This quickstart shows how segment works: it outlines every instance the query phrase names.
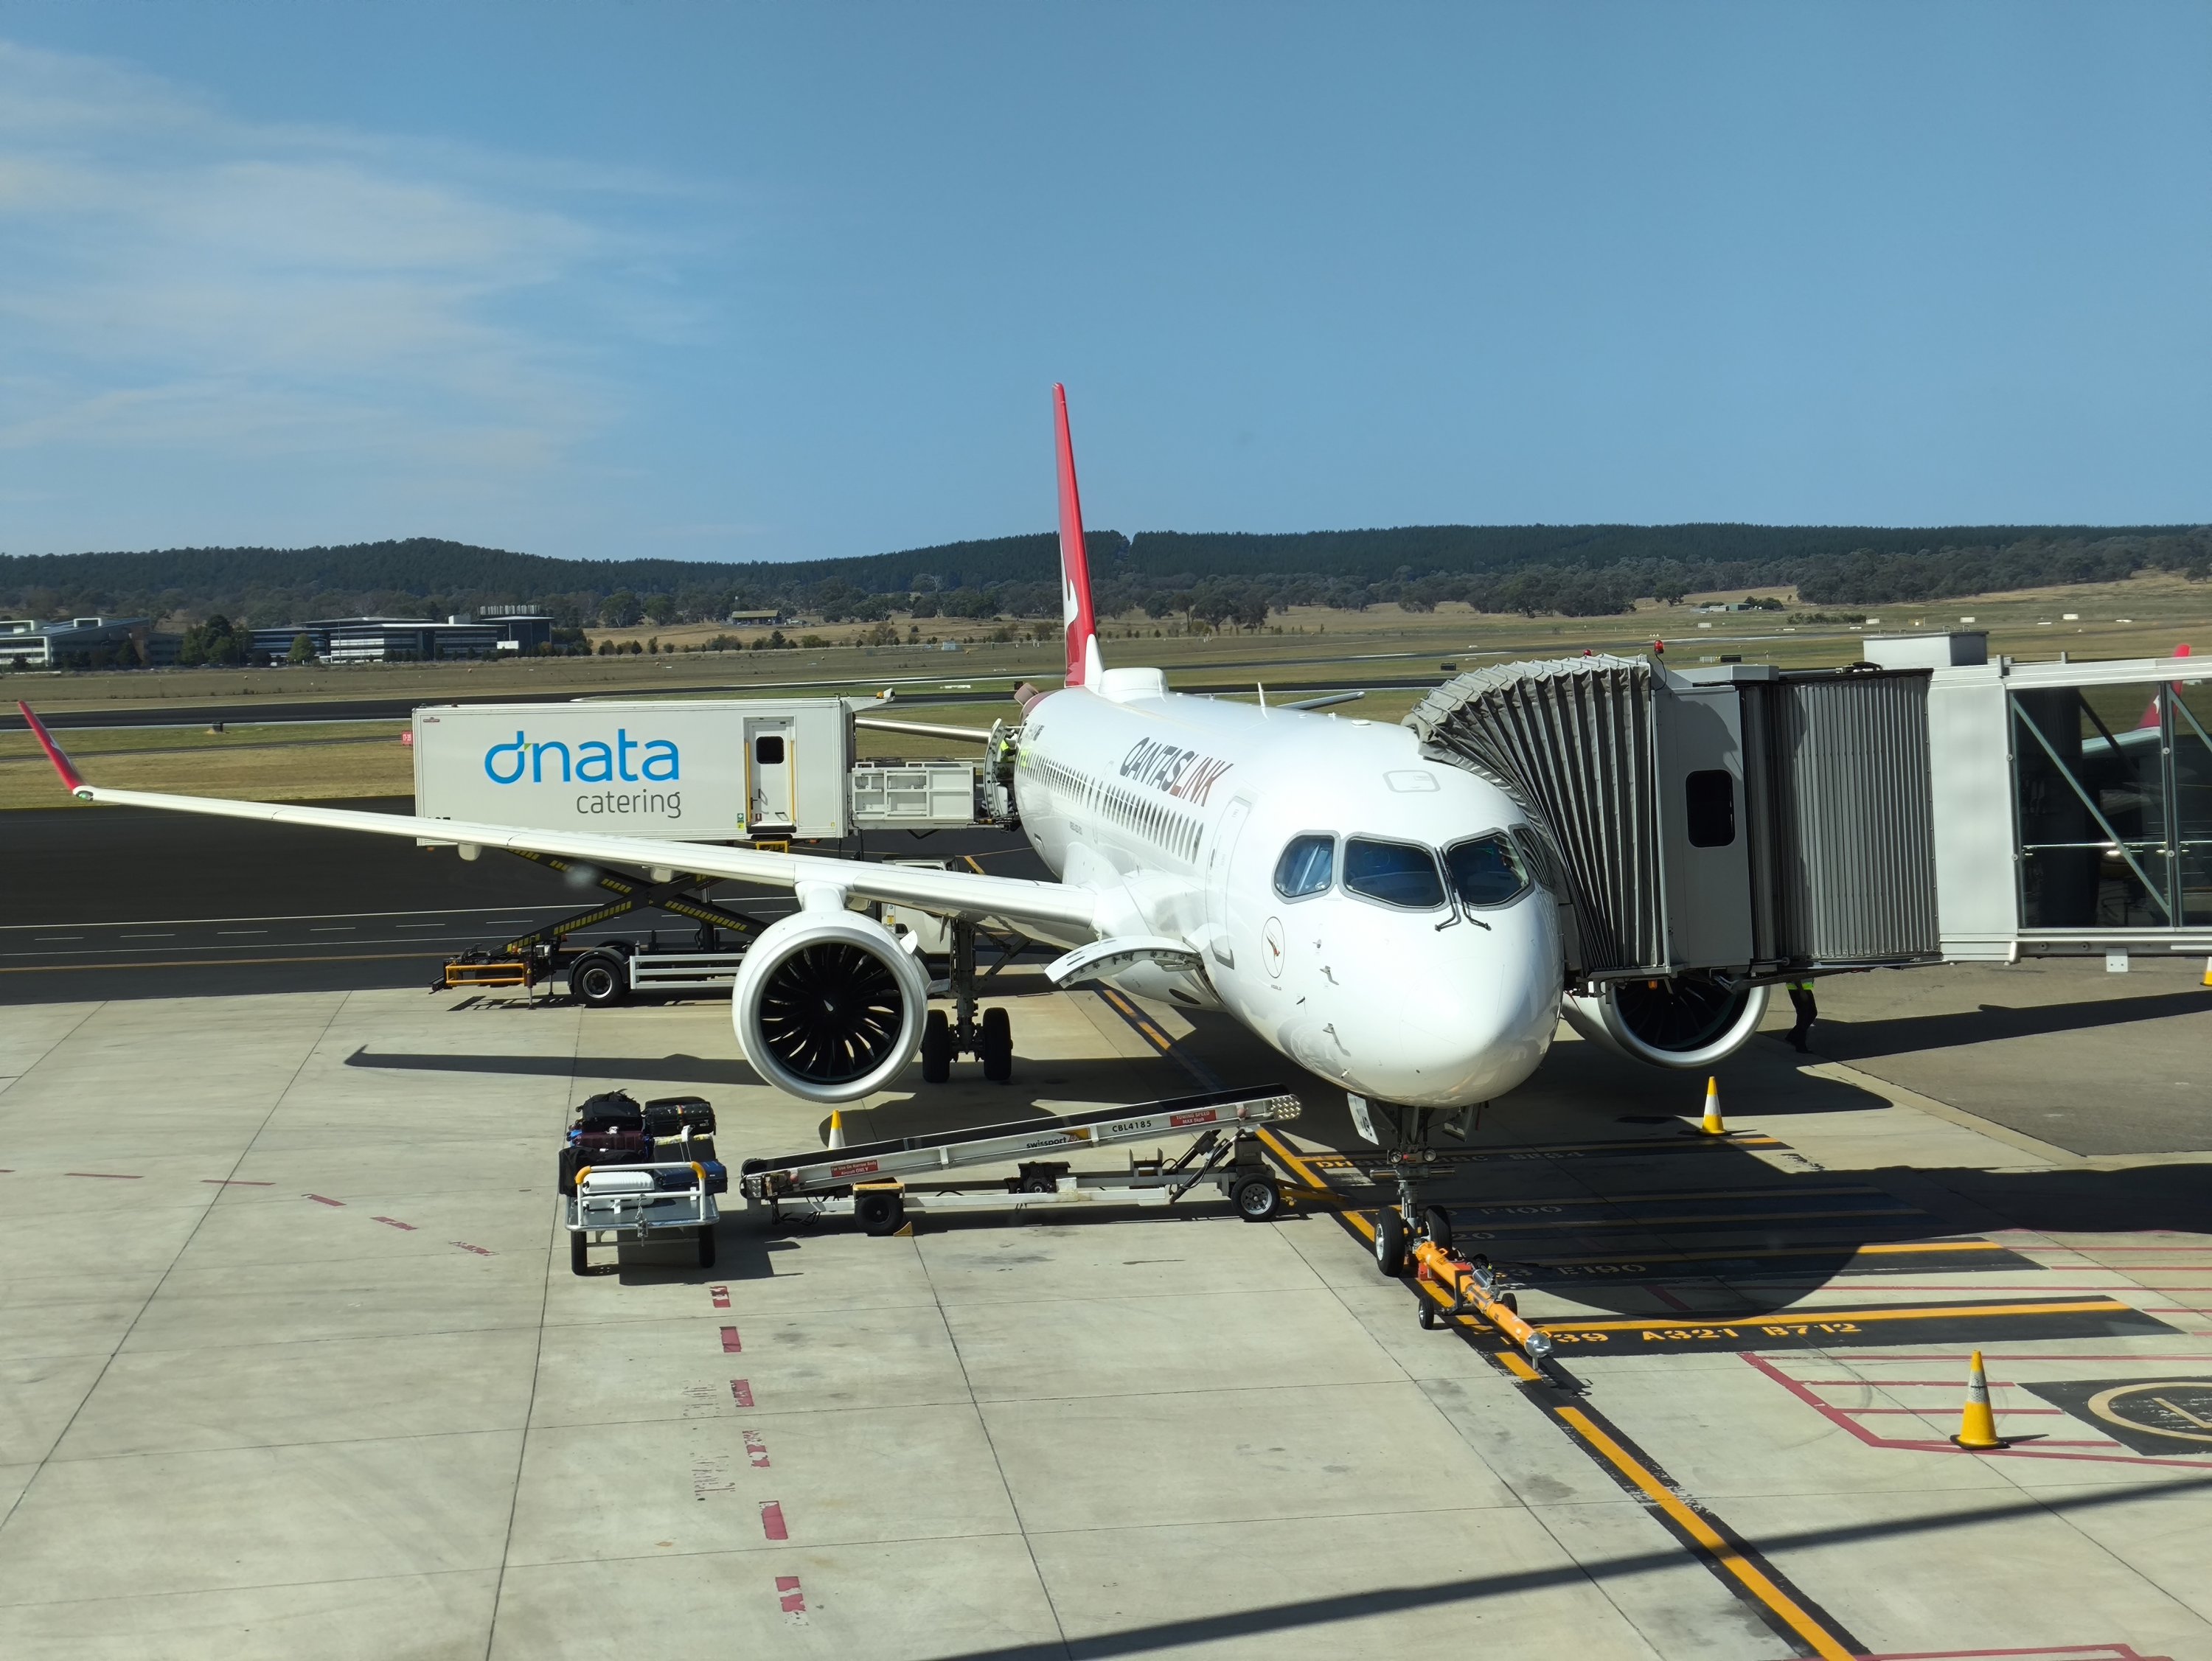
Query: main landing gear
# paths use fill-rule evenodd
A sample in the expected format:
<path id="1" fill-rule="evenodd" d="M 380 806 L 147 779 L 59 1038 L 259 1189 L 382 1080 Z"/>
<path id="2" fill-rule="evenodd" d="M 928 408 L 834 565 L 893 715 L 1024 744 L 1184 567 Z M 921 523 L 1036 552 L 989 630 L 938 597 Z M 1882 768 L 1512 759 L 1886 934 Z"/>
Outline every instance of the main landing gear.
<path id="1" fill-rule="evenodd" d="M 980 978 L 975 968 L 976 931 L 973 924 L 956 920 L 950 924 L 951 961 L 948 985 L 955 1005 L 951 1014 L 933 1008 L 927 1015 L 921 1041 L 922 1073 L 926 1083 L 948 1082 L 954 1058 L 970 1055 L 981 1061 L 985 1079 L 1002 1084 L 1012 1079 L 1013 1053 L 1010 1017 L 1002 1007 L 977 1011 L 977 986 L 997 973 L 1019 949 L 1018 943 Z"/>

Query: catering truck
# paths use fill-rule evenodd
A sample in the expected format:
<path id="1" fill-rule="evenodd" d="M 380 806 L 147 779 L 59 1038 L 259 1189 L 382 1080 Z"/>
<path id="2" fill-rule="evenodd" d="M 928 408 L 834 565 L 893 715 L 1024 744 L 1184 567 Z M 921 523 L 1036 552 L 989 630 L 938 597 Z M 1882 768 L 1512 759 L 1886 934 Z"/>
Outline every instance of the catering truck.
<path id="1" fill-rule="evenodd" d="M 1003 819 L 1011 806 L 999 767 L 970 760 L 854 762 L 856 710 L 883 707 L 878 700 L 819 699 L 618 700 L 420 706 L 413 714 L 412 739 L 417 815 L 471 823 L 596 832 L 696 842 L 827 843 L 872 829 L 933 830 Z M 671 868 L 634 876 L 524 852 L 613 895 L 613 901 L 446 965 L 444 985 L 531 985 L 564 973 L 571 993 L 592 1004 L 614 1003 L 635 994 L 687 995 L 729 986 L 756 921 L 708 901 L 700 882 Z M 568 934 L 650 906 L 696 924 L 681 944 L 602 939 L 583 952 L 567 945 Z M 424 846 L 456 846 L 465 859 L 478 857 L 478 846 L 428 839 Z"/>
<path id="2" fill-rule="evenodd" d="M 415 711 L 413 732 L 416 812 L 424 817 L 703 841 L 837 840 L 848 832 L 854 712 L 843 699 L 805 700 L 617 700 L 424 706 Z M 973 798 L 962 805 L 957 823 L 973 821 Z"/>

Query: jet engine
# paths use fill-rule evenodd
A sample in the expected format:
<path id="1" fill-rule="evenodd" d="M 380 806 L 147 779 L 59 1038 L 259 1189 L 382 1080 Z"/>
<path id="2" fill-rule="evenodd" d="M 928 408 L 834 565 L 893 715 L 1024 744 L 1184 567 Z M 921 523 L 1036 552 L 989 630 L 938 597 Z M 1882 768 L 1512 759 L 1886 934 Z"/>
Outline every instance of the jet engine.
<path id="1" fill-rule="evenodd" d="M 732 990 L 732 1020 L 744 1056 L 768 1082 L 805 1100 L 828 1105 L 854 1100 L 885 1085 L 916 1053 L 927 1012 L 928 984 L 925 968 L 881 923 L 859 913 L 804 911 L 769 924 L 744 953 Z"/>
<path id="2" fill-rule="evenodd" d="M 1770 989 L 1716 974 L 1697 973 L 1667 979 L 1608 982 L 1591 994 L 1569 992 L 1563 1000 L 1563 1015 L 1579 1034 L 1643 1063 L 1673 1069 L 1702 1069 L 1736 1052 L 1755 1034 L 1766 1009 Z"/>

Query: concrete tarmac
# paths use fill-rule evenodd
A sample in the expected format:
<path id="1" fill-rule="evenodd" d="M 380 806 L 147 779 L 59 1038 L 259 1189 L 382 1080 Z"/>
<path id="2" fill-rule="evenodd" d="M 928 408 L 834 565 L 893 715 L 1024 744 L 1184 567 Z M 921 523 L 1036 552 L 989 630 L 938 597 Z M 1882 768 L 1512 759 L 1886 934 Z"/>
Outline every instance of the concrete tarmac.
<path id="1" fill-rule="evenodd" d="M 1284 1170 L 1316 1190 L 1280 1222 L 1246 1225 L 1211 1203 L 1166 1215 L 934 1221 L 902 1240 L 730 1214 L 710 1270 L 684 1248 L 596 1252 L 593 1274 L 572 1276 L 555 1215 L 552 1153 L 569 1106 L 597 1089 L 697 1090 L 716 1104 L 728 1159 L 821 1145 L 824 1112 L 763 1088 L 735 1055 L 721 1002 L 592 1011 L 501 996 L 324 990 L 252 996 L 18 1003 L 1 1010 L 0 1652 L 12 1657 L 516 1657 L 721 1652 L 799 1657 L 1341 1656 L 1348 1648 L 1767 1660 L 1782 1655 L 2212 1657 L 2212 1207 L 2200 1161 L 2175 1150 L 2083 1155 L 1942 1096 L 1941 1052 L 1887 1034 L 1869 1054 L 1800 1058 L 1766 1036 L 1720 1070 L 1730 1137 L 1689 1135 L 1703 1080 L 1640 1070 L 1565 1040 L 1530 1085 L 1488 1109 L 1437 1191 L 1464 1250 L 1511 1265 L 1523 1313 L 1559 1337 L 1560 1373 L 1528 1382 L 1487 1331 L 1423 1328 L 1414 1286 L 1378 1275 L 1363 1231 L 1379 1197 L 1338 1096 L 1307 1077 Z M 1018 1079 L 887 1092 L 848 1117 L 855 1139 L 1263 1080 L 1283 1064 L 1227 1022 L 1046 990 L 1028 975 L 1012 985 Z M 2105 1021 L 1991 1035 L 1968 1079 L 2064 1035 L 2095 1047 L 2109 1112 L 2202 1064 L 2198 1014 L 2127 1003 L 2183 990 L 2132 979 Z M 1986 1351 L 2005 1451 L 1953 1448 L 1968 1350 Z M 1996 969 L 1950 973 L 1948 1004 L 2042 1007 Z M 2157 1139 L 2162 1105 L 2127 1134 Z"/>

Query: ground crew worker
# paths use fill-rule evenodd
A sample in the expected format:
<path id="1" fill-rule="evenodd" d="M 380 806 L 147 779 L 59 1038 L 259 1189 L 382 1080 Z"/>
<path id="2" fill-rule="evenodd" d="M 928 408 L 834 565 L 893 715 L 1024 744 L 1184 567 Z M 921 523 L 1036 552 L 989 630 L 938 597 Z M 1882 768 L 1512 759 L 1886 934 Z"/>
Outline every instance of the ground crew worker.
<path id="1" fill-rule="evenodd" d="M 1808 1051 L 1810 1036 L 1818 1015 L 1813 980 L 1807 979 L 1787 983 L 1787 988 L 1796 1015 L 1796 1023 L 1788 1035 L 1788 1040 L 1795 1050 L 1802 1053 Z"/>

